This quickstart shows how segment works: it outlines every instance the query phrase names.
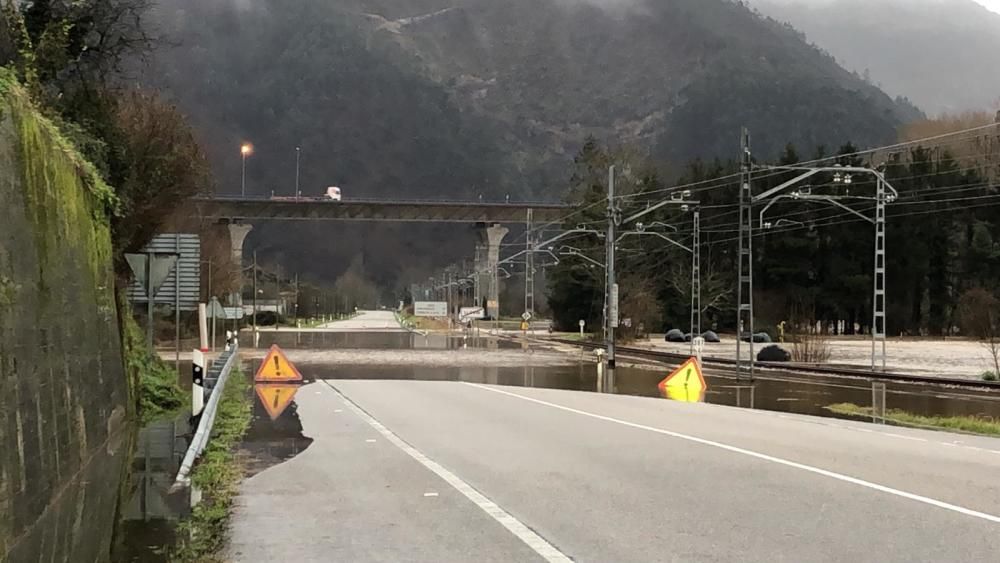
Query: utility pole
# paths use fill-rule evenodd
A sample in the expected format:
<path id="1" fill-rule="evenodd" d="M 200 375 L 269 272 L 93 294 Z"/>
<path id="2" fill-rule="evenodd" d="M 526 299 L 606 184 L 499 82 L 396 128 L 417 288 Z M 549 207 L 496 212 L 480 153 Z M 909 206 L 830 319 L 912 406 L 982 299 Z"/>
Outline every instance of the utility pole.
<path id="1" fill-rule="evenodd" d="M 701 261 L 700 252 L 700 210 L 695 208 L 693 216 L 692 266 L 692 276 L 691 285 L 692 289 L 691 302 L 691 352 L 694 353 L 694 340 L 701 336 L 701 284 L 700 265 Z"/>
<path id="2" fill-rule="evenodd" d="M 754 365 L 755 361 L 753 339 L 754 334 L 753 317 L 753 265 L 752 242 L 753 220 L 752 206 L 753 200 L 751 185 L 751 168 L 752 164 L 749 131 L 743 127 L 741 134 L 741 178 L 739 202 L 740 225 L 739 229 L 738 270 L 737 344 L 736 348 L 737 362 L 737 379 L 741 378 L 744 367 L 744 361 L 742 357 L 742 338 L 744 333 L 748 334 L 749 360 L 748 375 L 752 382 L 754 377 Z"/>
<path id="3" fill-rule="evenodd" d="M 280 264 L 276 264 L 275 285 L 275 298 L 274 302 L 275 312 L 275 330 L 279 329 L 278 328 L 278 320 L 280 313 L 279 309 L 280 309 L 279 303 L 283 302 L 281 301 L 280 287 L 280 281 L 281 271 Z"/>
<path id="4" fill-rule="evenodd" d="M 450 267 L 446 272 L 447 294 L 447 298 L 446 298 L 449 322 L 449 330 L 451 327 L 451 320 L 453 317 L 453 290 L 452 286 L 453 278 L 453 273 Z"/>
<path id="5" fill-rule="evenodd" d="M 296 146 L 296 157 L 295 180 L 295 195 L 297 199 L 300 194 L 300 161 L 301 147 Z"/>
<path id="6" fill-rule="evenodd" d="M 482 294 L 480 265 L 481 263 L 481 245 L 476 245 L 475 250 L 475 255 L 473 271 L 474 271 L 473 279 L 474 283 L 474 307 L 478 307 L 482 306 Z"/>
<path id="7" fill-rule="evenodd" d="M 877 180 L 875 227 L 874 271 L 872 341 L 872 371 L 876 371 L 877 341 L 881 343 L 880 357 L 882 372 L 886 369 L 886 255 L 886 207 L 887 197 L 884 180 L 878 175 Z"/>
<path id="8" fill-rule="evenodd" d="M 298 315 L 297 315 L 299 299 L 299 277 L 296 272 L 294 280 L 295 286 L 295 293 L 293 307 L 293 320 L 296 327 L 298 323 Z"/>
<path id="9" fill-rule="evenodd" d="M 254 251 L 253 256 L 252 273 L 253 277 L 252 288 L 252 331 L 251 340 L 253 347 L 256 347 L 257 323 L 257 258 L 256 251 Z"/>
<path id="10" fill-rule="evenodd" d="M 606 257 L 607 295 L 605 317 L 606 328 L 605 335 L 607 355 L 607 361 L 606 380 L 604 388 L 610 392 L 614 390 L 615 348 L 615 329 L 618 325 L 618 298 L 619 298 L 615 272 L 615 252 L 616 238 L 615 229 L 619 216 L 615 201 L 615 166 L 609 166 L 607 212 Z"/>
<path id="11" fill-rule="evenodd" d="M 533 218 L 533 210 L 529 208 L 527 211 L 526 228 L 526 257 L 525 261 L 526 265 L 525 282 L 525 304 L 524 311 L 533 316 L 534 310 L 534 262 L 533 258 L 534 254 L 534 239 L 532 230 Z"/>

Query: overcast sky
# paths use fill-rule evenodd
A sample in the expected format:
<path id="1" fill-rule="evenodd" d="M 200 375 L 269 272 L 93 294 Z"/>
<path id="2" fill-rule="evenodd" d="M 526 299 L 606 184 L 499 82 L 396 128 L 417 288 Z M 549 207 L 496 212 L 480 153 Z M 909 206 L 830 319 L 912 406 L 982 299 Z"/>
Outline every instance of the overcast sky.
<path id="1" fill-rule="evenodd" d="M 990 10 L 999 14 L 1000 14 L 1000 0 L 972 0 L 984 6 Z M 783 0 L 790 3 L 798 3 L 807 2 L 811 0 Z"/>
<path id="2" fill-rule="evenodd" d="M 1000 0 L 974 0 L 985 6 L 989 9 L 995 12 L 1000 13 Z"/>

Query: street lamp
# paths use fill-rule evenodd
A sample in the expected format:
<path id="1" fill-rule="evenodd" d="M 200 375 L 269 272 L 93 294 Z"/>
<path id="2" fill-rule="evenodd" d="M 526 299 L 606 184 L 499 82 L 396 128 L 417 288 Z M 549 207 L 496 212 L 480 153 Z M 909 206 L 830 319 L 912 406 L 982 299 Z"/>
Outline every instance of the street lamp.
<path id="1" fill-rule="evenodd" d="M 246 161 L 248 156 L 252 155 L 253 151 L 253 147 L 251 143 L 246 142 L 241 145 L 240 149 L 242 161 L 241 188 L 241 194 L 244 199 L 246 196 Z"/>

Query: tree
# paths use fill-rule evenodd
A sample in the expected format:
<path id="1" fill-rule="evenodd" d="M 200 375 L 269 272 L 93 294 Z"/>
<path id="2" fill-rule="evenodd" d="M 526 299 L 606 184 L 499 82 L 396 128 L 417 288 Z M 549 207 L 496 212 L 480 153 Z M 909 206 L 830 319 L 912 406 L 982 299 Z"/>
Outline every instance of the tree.
<path id="1" fill-rule="evenodd" d="M 960 302 L 961 320 L 963 332 L 981 340 L 983 345 L 990 354 L 993 362 L 994 374 L 1000 375 L 1000 300 L 991 292 L 982 288 L 972 288 L 963 293 Z"/>
<path id="2" fill-rule="evenodd" d="M 209 191 L 210 177 L 208 164 L 192 130 L 178 110 L 152 94 L 135 91 L 126 94 L 114 104 L 116 109 L 111 128 L 113 150 L 110 156 L 110 181 L 115 186 L 122 204 L 121 214 L 113 219 L 114 246 L 121 252 L 134 252 L 143 246 L 156 232 L 164 220 L 179 203 L 196 193 Z"/>
<path id="3" fill-rule="evenodd" d="M 347 271 L 338 278 L 334 285 L 334 291 L 339 301 L 338 305 L 343 305 L 345 312 L 350 312 L 357 308 L 374 308 L 378 303 L 379 293 L 374 283 L 367 277 L 362 256 L 358 256 L 352 262 Z"/>

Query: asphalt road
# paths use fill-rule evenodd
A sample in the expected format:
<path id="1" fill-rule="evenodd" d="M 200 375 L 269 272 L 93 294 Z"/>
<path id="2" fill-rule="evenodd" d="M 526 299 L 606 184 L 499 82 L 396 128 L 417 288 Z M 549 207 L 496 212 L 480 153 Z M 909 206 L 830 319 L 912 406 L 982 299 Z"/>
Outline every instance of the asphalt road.
<path id="1" fill-rule="evenodd" d="M 339 330 L 351 332 L 362 331 L 400 331 L 405 330 L 400 327 L 392 311 L 360 311 L 358 315 L 350 319 L 330 322 L 320 325 L 319 328 L 330 330 Z"/>
<path id="2" fill-rule="evenodd" d="M 235 561 L 791 561 L 1000 561 L 1000 440 L 663 400 L 566 391 L 475 385 L 456 382 L 380 381 L 319 381 L 302 389 L 296 399 L 305 434 L 316 440 L 308 450 L 245 481 L 233 520 L 230 556 Z"/>

